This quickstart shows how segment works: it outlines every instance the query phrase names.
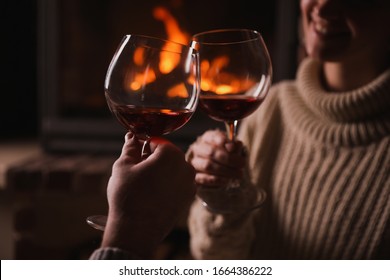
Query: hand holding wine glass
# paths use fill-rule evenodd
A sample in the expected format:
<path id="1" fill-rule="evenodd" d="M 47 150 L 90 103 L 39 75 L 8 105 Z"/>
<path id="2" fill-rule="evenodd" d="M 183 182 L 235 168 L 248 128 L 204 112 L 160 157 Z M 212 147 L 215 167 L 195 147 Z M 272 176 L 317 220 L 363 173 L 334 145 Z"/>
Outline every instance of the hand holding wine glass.
<path id="1" fill-rule="evenodd" d="M 256 30 L 240 29 L 222 29 L 200 33 L 193 36 L 191 45 L 199 52 L 201 75 L 201 83 L 200 106 L 212 119 L 225 123 L 229 140 L 235 142 L 238 122 L 251 114 L 261 105 L 268 93 L 272 78 L 272 67 L 268 51 L 261 35 Z M 231 180 L 225 189 L 200 188 L 198 195 L 203 201 L 204 205 L 213 212 L 222 213 L 243 212 L 258 208 L 264 201 L 266 193 L 262 190 L 243 187 L 239 181 Z"/>
<path id="2" fill-rule="evenodd" d="M 188 46 L 157 38 L 139 35 L 126 35 L 122 40 L 110 63 L 106 76 L 104 89 L 107 102 L 110 109 L 117 119 L 127 130 L 132 132 L 139 139 L 144 140 L 141 157 L 145 158 L 150 155 L 149 142 L 152 137 L 164 135 L 180 128 L 189 121 L 196 109 L 198 103 L 200 84 L 199 61 L 197 51 Z M 99 229 L 104 230 L 106 216 L 97 215 L 86 218 L 89 225 Z"/>
<path id="3" fill-rule="evenodd" d="M 194 178 L 195 174 L 194 168 L 186 161 L 183 151 L 166 139 L 157 137 L 152 138 L 149 145 L 152 152 L 147 158 L 142 160 L 140 156 L 142 145 L 132 133 L 127 133 L 120 157 L 115 161 L 107 188 L 107 197 L 109 208 L 109 213 L 100 248 L 119 248 L 130 254 L 129 258 L 136 258 L 147 259 L 151 258 L 156 248 L 175 226 L 179 220 L 183 217 L 194 198 L 195 192 Z"/>

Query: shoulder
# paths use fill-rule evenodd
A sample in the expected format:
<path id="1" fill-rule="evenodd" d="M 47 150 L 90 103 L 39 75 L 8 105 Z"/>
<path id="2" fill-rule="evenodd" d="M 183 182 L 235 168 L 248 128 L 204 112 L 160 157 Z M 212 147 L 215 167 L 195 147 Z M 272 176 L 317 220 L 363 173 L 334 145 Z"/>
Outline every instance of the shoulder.
<path id="1" fill-rule="evenodd" d="M 298 91 L 297 90 L 297 84 L 295 80 L 283 80 L 273 85 L 270 89 L 270 91 L 267 98 L 270 97 L 269 99 L 281 98 L 283 95 Z"/>

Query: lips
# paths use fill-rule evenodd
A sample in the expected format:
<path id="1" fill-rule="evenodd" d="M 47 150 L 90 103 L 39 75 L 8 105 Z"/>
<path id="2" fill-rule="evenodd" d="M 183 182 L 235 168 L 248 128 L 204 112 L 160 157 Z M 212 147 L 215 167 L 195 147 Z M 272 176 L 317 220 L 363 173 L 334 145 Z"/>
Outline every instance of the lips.
<path id="1" fill-rule="evenodd" d="M 337 16 L 333 16 L 328 19 L 323 18 L 319 16 L 317 9 L 314 9 L 310 16 L 310 23 L 311 21 L 312 28 L 317 35 L 321 37 L 326 37 L 324 38 L 333 37 L 344 36 L 350 33 L 350 32 L 344 21 L 339 17 Z"/>
<path id="2" fill-rule="evenodd" d="M 333 37 L 344 36 L 349 34 L 349 30 L 340 25 L 336 22 L 328 22 L 330 21 L 325 22 L 321 21 L 322 22 L 314 22 L 313 20 L 312 24 L 314 32 L 316 32 L 320 37 L 324 37 L 328 38 L 329 37 Z"/>

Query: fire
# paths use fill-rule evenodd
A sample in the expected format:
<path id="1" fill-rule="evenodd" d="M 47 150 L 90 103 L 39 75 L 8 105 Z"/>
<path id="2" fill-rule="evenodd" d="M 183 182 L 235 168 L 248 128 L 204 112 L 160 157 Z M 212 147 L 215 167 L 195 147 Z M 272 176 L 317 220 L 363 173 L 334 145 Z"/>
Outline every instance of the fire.
<path id="1" fill-rule="evenodd" d="M 170 97 L 179 97 L 184 98 L 188 97 L 187 89 L 183 83 L 176 85 L 170 88 L 168 91 L 167 95 Z"/>
<path id="2" fill-rule="evenodd" d="M 211 61 L 203 60 L 200 66 L 202 79 L 201 80 L 201 90 L 213 92 L 216 94 L 236 94 L 248 90 L 256 83 L 248 78 L 245 79 L 239 78 L 223 70 L 230 64 L 228 56 L 220 56 Z M 167 9 L 161 6 L 158 6 L 153 9 L 153 16 L 155 19 L 163 22 L 168 40 L 165 47 L 171 50 L 175 48 L 175 44 L 170 45 L 169 41 L 176 42 L 187 45 L 190 40 L 190 35 L 181 29 L 179 23 Z M 135 74 L 130 79 L 129 87 L 133 90 L 139 90 L 143 86 L 156 80 L 156 73 L 151 67 L 147 67 L 143 72 Z M 179 64 L 178 57 L 173 55 L 169 52 L 162 52 L 160 58 L 157 71 L 163 74 L 168 74 Z M 188 94 L 184 84 L 178 84 L 171 87 L 167 92 L 168 97 L 177 97 L 186 98 Z M 135 51 L 134 62 L 140 67 L 144 65 L 144 49 L 140 48 Z"/>
<path id="3" fill-rule="evenodd" d="M 140 89 L 144 84 L 150 83 L 156 80 L 156 76 L 153 70 L 151 69 L 149 70 L 147 70 L 143 73 L 137 73 L 135 77 L 130 84 L 130 88 L 135 91 Z"/>
<path id="4" fill-rule="evenodd" d="M 160 6 L 156 6 L 153 11 L 153 15 L 155 19 L 164 22 L 165 29 L 167 36 L 167 40 L 183 44 L 185 45 L 189 43 L 190 35 L 183 31 L 180 27 L 178 22 L 166 8 Z M 176 56 L 172 56 L 169 52 L 163 52 L 160 58 L 160 64 L 159 68 L 162 73 L 166 74 L 172 71 L 176 67 L 179 62 Z M 169 49 L 172 49 L 172 46 L 169 46 Z M 166 47 L 169 45 L 168 41 Z"/>
<path id="5" fill-rule="evenodd" d="M 163 22 L 164 24 L 168 40 L 176 42 L 187 45 L 188 44 L 190 39 L 190 35 L 181 29 L 177 21 L 166 8 L 159 6 L 154 8 L 153 14 L 154 18 Z"/>
<path id="6" fill-rule="evenodd" d="M 153 9 L 153 16 L 155 19 L 163 22 L 167 36 L 167 40 L 187 45 L 190 39 L 190 35 L 181 29 L 178 22 L 166 8 L 158 6 Z M 128 83 L 131 90 L 139 90 L 143 85 L 154 82 L 156 79 L 156 72 L 148 66 L 144 72 L 138 73 L 128 79 L 132 81 Z M 162 52 L 160 58 L 158 69 L 159 72 L 163 74 L 168 74 L 178 65 L 179 61 L 178 57 L 169 52 Z M 166 94 L 170 97 L 176 97 L 176 96 L 184 98 L 188 96 L 184 83 L 172 86 Z M 135 50 L 134 63 L 139 66 L 144 66 L 144 48 L 139 48 Z M 174 50 L 176 45 L 168 42 L 165 44 L 166 49 Z"/>
<path id="7" fill-rule="evenodd" d="M 135 50 L 134 59 L 134 63 L 139 66 L 142 66 L 144 62 L 143 55 L 144 57 L 144 49 L 142 48 L 138 48 Z"/>
<path id="8" fill-rule="evenodd" d="M 216 94 L 236 94 L 240 92 L 245 91 L 251 87 L 255 84 L 252 80 L 246 79 L 241 79 L 233 75 L 223 71 L 223 69 L 229 65 L 229 58 L 226 56 L 221 56 L 216 58 L 212 61 L 204 60 L 201 61 L 201 74 L 202 78 L 201 83 L 201 90 L 206 91 L 212 92 Z M 219 77 L 216 81 L 215 77 Z"/>

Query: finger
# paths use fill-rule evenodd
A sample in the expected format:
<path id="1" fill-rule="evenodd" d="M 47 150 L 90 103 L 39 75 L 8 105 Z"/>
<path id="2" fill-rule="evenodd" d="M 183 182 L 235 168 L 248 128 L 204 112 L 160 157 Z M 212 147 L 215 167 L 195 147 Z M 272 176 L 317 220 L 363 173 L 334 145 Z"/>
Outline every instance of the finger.
<path id="1" fill-rule="evenodd" d="M 243 150 L 245 149 L 242 142 L 238 140 L 237 140 L 233 142 L 226 142 L 224 145 L 225 148 L 228 152 L 233 153 L 243 154 Z"/>
<path id="2" fill-rule="evenodd" d="M 160 137 L 152 137 L 149 142 L 150 148 L 152 153 L 159 147 L 157 146 L 163 145 L 167 145 L 171 144 L 173 145 L 170 141 L 164 138 Z"/>
<path id="3" fill-rule="evenodd" d="M 195 177 L 195 168 L 191 164 L 186 161 L 185 157 L 185 153 L 178 147 L 168 140 L 164 138 L 158 137 L 152 138 L 150 143 L 152 151 L 153 151 L 152 158 L 160 161 L 164 161 L 164 164 L 167 164 L 166 160 L 169 160 L 169 165 L 175 166 L 176 170 L 184 170 L 193 176 L 188 177 Z"/>
<path id="4" fill-rule="evenodd" d="M 242 148 L 243 148 L 243 144 L 240 140 L 236 139 L 237 140 L 232 141 L 228 139 L 226 133 L 220 130 L 207 130 L 202 136 L 198 137 L 196 142 L 194 143 L 203 143 L 208 144 L 214 147 L 214 146 L 223 147 L 229 152 L 241 152 Z"/>
<path id="5" fill-rule="evenodd" d="M 151 139 L 150 144 L 151 150 L 155 157 L 161 157 L 165 158 L 166 157 L 170 157 L 179 156 L 179 159 L 180 158 L 184 157 L 184 153 L 175 145 L 171 142 L 164 138 L 159 137 L 155 137 Z"/>
<path id="6" fill-rule="evenodd" d="M 141 161 L 141 157 L 142 145 L 139 140 L 133 133 L 129 132 L 125 135 L 125 142 L 123 146 L 121 155 L 119 159 L 127 164 L 136 164 L 140 162 Z"/>
<path id="7" fill-rule="evenodd" d="M 225 177 L 217 176 L 212 175 L 203 173 L 196 173 L 195 180 L 196 184 L 199 185 L 213 187 L 222 187 L 227 185 L 230 181 L 230 179 Z"/>
<path id="8" fill-rule="evenodd" d="M 153 137 L 150 142 L 150 147 L 152 152 L 144 161 L 145 164 L 155 164 L 164 167 L 169 167 L 166 165 L 177 166 L 181 165 L 188 162 L 185 161 L 185 156 L 184 152 L 171 142 L 163 138 Z"/>
<path id="9" fill-rule="evenodd" d="M 240 153 L 231 153 L 226 150 L 223 146 L 216 146 L 210 145 L 206 143 L 198 141 L 192 144 L 191 148 L 194 158 L 198 157 L 207 159 L 219 164 L 232 168 L 240 168 L 244 167 L 246 159 L 245 155 Z"/>
<path id="10" fill-rule="evenodd" d="M 194 157 L 191 162 L 197 172 L 199 172 L 211 174 L 219 176 L 223 176 L 229 178 L 241 178 L 243 173 L 243 169 L 241 166 L 236 168 L 236 167 L 233 168 L 229 166 L 223 165 L 208 159 L 199 157 Z"/>
<path id="11" fill-rule="evenodd" d="M 221 146 L 225 144 L 228 140 L 226 133 L 218 129 L 214 130 L 209 130 L 204 133 L 198 140 L 200 140 L 200 141 L 214 145 Z"/>
<path id="12" fill-rule="evenodd" d="M 240 152 L 243 146 L 242 142 L 240 140 L 236 140 L 232 141 L 228 139 L 226 133 L 220 130 L 210 130 L 205 132 L 202 136 L 198 138 L 199 141 L 213 145 L 224 147 L 228 152 Z"/>

